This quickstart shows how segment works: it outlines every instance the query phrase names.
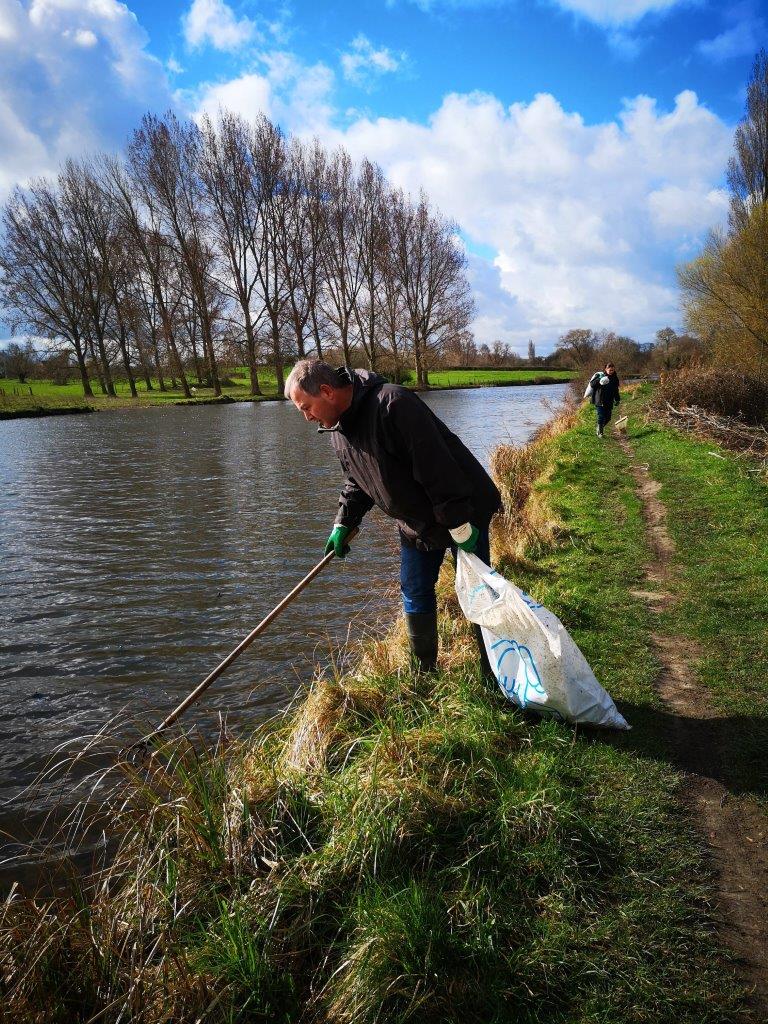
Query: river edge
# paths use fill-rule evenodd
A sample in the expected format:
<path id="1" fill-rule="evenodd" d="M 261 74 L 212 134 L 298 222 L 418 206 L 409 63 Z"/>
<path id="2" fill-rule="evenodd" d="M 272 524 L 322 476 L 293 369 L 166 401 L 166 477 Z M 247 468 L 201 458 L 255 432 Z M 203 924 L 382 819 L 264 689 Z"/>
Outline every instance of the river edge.
<path id="1" fill-rule="evenodd" d="M 128 410 L 162 409 L 170 407 L 193 407 L 207 405 L 224 405 L 240 403 L 259 404 L 265 402 L 285 402 L 285 398 L 274 395 L 233 397 L 227 394 L 217 398 L 183 399 L 165 402 L 144 399 L 137 404 L 136 400 L 121 398 L 110 400 L 108 405 L 102 406 L 81 405 L 52 407 L 42 406 L 31 406 L 27 408 L 8 410 L 0 409 L 0 420 L 6 420 L 61 415 L 73 415 L 103 412 L 122 412 Z M 473 384 L 460 384 L 422 388 L 407 388 L 417 393 L 429 393 L 442 391 L 473 390 L 490 387 L 497 388 L 503 387 L 540 386 L 569 384 L 573 378 L 569 376 L 561 378 L 522 381 L 488 382 Z"/>
<path id="2" fill-rule="evenodd" d="M 140 964 L 145 1011 L 160 999 L 178 1013 L 199 1012 L 214 999 L 223 1019 L 247 1006 L 281 1020 L 300 1020 L 305 1002 L 322 1020 L 410 1020 L 415 999 L 430 1019 L 499 1020 L 512 1004 L 531 1021 L 592 1020 L 674 1019 L 681 1021 L 746 1021 L 738 983 L 714 935 L 715 912 L 705 844 L 679 803 L 679 777 L 653 739 L 661 710 L 647 653 L 651 621 L 631 592 L 646 554 L 641 515 L 623 454 L 610 438 L 600 450 L 584 413 L 561 417 L 528 446 L 497 456 L 507 513 L 496 529 L 496 565 L 560 614 L 636 729 L 627 737 L 597 737 L 553 723 L 528 722 L 480 681 L 469 630 L 457 614 L 449 572 L 441 587 L 441 674 L 427 679 L 408 672 L 401 622 L 388 639 L 367 645 L 354 672 L 317 681 L 302 704 L 243 744 L 221 742 L 211 751 L 177 747 L 141 774 L 126 766 L 134 799 L 123 821 L 130 836 L 109 872 L 114 892 L 67 920 L 65 903 L 51 905 L 49 925 L 58 932 L 38 985 L 26 985 L 26 1006 L 50 1011 L 67 993 L 96 1012 L 108 1001 L 97 985 L 105 956 L 117 965 L 108 995 L 124 1003 L 132 980 L 118 968 L 128 948 L 155 948 Z M 24 943 L 10 950 L 8 925 L 34 921 L 19 895 L 7 903 L 0 929 L 0 955 L 10 970 L 24 958 Z M 597 585 L 606 597 L 598 607 L 589 598 Z M 61 969 L 59 993 L 50 985 Z"/>

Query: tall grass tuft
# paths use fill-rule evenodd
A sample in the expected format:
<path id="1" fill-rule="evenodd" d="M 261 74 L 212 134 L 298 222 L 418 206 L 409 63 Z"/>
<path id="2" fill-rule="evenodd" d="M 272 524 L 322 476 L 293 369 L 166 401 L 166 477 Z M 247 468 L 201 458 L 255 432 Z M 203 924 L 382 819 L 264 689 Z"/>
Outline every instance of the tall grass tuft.
<path id="1" fill-rule="evenodd" d="M 491 467 L 502 493 L 503 509 L 494 526 L 494 550 L 498 560 L 504 559 L 507 564 L 528 563 L 540 551 L 550 545 L 562 527 L 540 489 L 554 470 L 551 460 L 552 439 L 575 424 L 578 414 L 576 403 L 571 402 L 564 407 L 524 446 L 500 445 L 492 454 Z"/>

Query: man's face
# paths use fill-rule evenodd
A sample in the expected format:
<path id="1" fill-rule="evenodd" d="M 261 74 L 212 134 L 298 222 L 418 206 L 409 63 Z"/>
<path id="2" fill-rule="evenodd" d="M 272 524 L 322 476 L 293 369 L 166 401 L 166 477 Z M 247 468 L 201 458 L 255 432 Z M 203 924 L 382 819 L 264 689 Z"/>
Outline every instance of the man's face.
<path id="1" fill-rule="evenodd" d="M 310 395 L 296 385 L 291 391 L 291 399 L 296 408 L 300 411 L 308 422 L 316 422 L 326 428 L 334 427 L 339 421 L 341 411 L 338 391 L 329 385 L 321 384 L 318 395 Z"/>
<path id="2" fill-rule="evenodd" d="M 610 365 L 606 367 L 606 373 L 609 375 L 613 375 L 615 372 L 615 367 L 612 365 Z"/>

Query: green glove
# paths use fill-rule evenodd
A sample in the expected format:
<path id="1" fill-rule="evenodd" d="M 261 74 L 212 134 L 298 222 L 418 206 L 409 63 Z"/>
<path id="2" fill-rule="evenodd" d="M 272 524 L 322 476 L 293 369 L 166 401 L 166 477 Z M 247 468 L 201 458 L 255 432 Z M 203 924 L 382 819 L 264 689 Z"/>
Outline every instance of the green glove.
<path id="1" fill-rule="evenodd" d="M 352 529 L 336 523 L 327 541 L 325 548 L 325 556 L 333 551 L 337 558 L 343 559 L 350 550 L 349 546 L 344 543 Z"/>
<path id="2" fill-rule="evenodd" d="M 471 554 L 476 548 L 479 537 L 479 530 L 473 525 L 468 522 L 458 527 L 448 531 L 457 547 Z"/>

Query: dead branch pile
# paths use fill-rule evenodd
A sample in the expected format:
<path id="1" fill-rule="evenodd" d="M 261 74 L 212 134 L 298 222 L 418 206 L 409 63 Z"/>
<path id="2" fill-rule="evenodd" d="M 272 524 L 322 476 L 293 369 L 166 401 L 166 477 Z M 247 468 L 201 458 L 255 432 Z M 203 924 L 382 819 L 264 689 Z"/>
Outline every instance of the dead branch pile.
<path id="1" fill-rule="evenodd" d="M 718 414 L 694 405 L 688 406 L 678 409 L 668 402 L 664 402 L 664 407 L 657 406 L 654 412 L 654 419 L 660 418 L 678 429 L 708 440 L 712 440 L 738 455 L 758 460 L 756 471 L 761 474 L 768 474 L 768 429 L 762 425 L 748 425 L 737 417 Z"/>

